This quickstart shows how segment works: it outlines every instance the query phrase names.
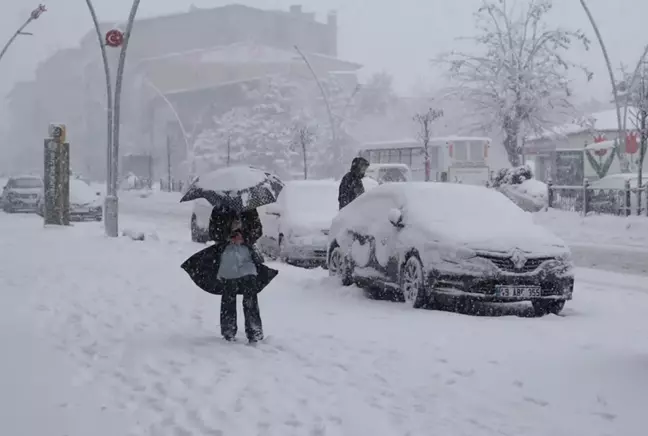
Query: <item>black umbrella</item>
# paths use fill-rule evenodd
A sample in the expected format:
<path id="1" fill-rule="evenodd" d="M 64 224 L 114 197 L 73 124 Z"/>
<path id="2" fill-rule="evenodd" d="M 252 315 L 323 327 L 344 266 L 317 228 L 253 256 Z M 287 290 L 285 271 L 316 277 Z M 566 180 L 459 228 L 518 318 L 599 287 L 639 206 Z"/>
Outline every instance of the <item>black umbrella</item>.
<path id="1" fill-rule="evenodd" d="M 276 202 L 279 194 L 284 186 L 283 182 L 275 175 L 256 168 L 243 166 L 234 166 L 220 169 L 199 177 L 194 181 L 180 201 L 184 202 L 202 198 L 206 199 L 212 206 L 225 210 L 230 210 L 238 213 Z"/>

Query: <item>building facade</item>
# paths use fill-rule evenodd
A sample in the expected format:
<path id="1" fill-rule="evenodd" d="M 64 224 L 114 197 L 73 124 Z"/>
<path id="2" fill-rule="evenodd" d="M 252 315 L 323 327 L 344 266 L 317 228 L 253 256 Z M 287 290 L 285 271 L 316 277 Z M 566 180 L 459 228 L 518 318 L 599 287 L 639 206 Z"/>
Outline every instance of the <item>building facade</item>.
<path id="1" fill-rule="evenodd" d="M 353 83 L 360 65 L 337 59 L 337 15 L 332 11 L 323 22 L 317 21 L 314 14 L 305 12 L 297 4 L 287 11 L 255 9 L 240 4 L 208 9 L 193 8 L 187 12 L 137 20 L 129 44 L 122 100 L 120 153 L 152 154 L 156 168 L 168 168 L 167 136 L 171 138 L 174 169 L 186 157 L 188 137 L 201 126 L 201 121 L 240 103 L 242 84 L 272 75 L 282 74 L 307 76 L 311 73 L 295 49 L 296 44 L 307 57 L 318 76 L 340 71 Z M 78 47 L 59 51 L 39 65 L 35 80 L 18 84 L 10 94 L 8 105 L 17 139 L 21 144 L 16 158 L 25 166 L 39 168 L 42 161 L 42 138 L 49 122 L 67 123 L 72 150 L 72 165 L 76 172 L 85 173 L 95 179 L 105 178 L 106 132 L 105 79 L 95 31 L 91 30 L 83 37 Z M 115 73 L 119 49 L 108 48 L 111 70 Z M 104 22 L 101 26 L 104 32 L 116 26 Z"/>

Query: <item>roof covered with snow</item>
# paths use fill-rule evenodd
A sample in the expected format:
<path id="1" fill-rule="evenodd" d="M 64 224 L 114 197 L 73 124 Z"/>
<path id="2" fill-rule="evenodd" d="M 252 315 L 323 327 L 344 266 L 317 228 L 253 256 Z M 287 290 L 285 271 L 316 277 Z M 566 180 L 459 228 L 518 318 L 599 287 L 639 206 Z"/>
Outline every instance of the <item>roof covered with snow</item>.
<path id="1" fill-rule="evenodd" d="M 549 139 L 582 133 L 590 130 L 602 132 L 609 131 L 616 131 L 618 127 L 616 109 L 602 111 L 576 118 L 569 123 L 546 129 L 539 135 L 533 135 L 527 138 L 527 141 L 534 141 L 544 139 Z M 634 122 L 637 111 L 636 108 L 629 107 L 626 116 L 626 125 L 628 129 L 635 129 Z M 623 118 L 623 107 L 620 114 Z"/>
<path id="2" fill-rule="evenodd" d="M 407 138 L 405 139 L 370 142 L 363 143 L 359 148 L 364 150 L 371 149 L 407 148 L 421 147 L 421 140 L 411 138 Z M 472 141 L 477 141 L 492 142 L 492 139 L 488 137 L 468 136 L 449 135 L 451 136 L 437 137 L 433 137 L 429 140 L 431 145 L 443 144 L 451 142 Z"/>

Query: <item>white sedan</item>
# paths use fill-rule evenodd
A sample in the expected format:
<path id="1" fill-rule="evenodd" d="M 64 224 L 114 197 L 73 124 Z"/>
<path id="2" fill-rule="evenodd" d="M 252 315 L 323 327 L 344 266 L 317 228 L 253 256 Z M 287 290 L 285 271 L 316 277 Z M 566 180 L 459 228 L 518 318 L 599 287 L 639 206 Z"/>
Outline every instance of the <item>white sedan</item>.
<path id="1" fill-rule="evenodd" d="M 78 178 L 70 178 L 69 185 L 70 220 L 75 221 L 102 221 L 103 217 L 103 200 L 100 192 L 95 190 L 86 182 Z M 41 195 L 38 205 L 38 214 L 42 216 L 44 213 L 44 195 Z"/>
<path id="2" fill-rule="evenodd" d="M 343 208 L 333 221 L 329 235 L 328 262 L 331 275 L 338 276 L 345 285 L 356 283 L 362 286 L 393 291 L 404 301 L 418 307 L 434 302 L 439 297 L 457 297 L 495 302 L 531 301 L 537 314 L 559 313 L 572 297 L 574 276 L 570 250 L 562 240 L 544 228 L 533 223 L 531 215 L 524 212 L 501 193 L 484 187 L 459 184 L 412 182 L 379 185 Z"/>
<path id="3" fill-rule="evenodd" d="M 260 217 L 263 225 L 263 235 L 259 242 L 260 249 L 272 257 L 280 258 L 290 263 L 310 266 L 315 265 L 325 265 L 326 259 L 327 237 L 332 220 L 338 212 L 338 191 L 339 183 L 332 180 L 287 181 L 276 203 L 259 208 Z"/>

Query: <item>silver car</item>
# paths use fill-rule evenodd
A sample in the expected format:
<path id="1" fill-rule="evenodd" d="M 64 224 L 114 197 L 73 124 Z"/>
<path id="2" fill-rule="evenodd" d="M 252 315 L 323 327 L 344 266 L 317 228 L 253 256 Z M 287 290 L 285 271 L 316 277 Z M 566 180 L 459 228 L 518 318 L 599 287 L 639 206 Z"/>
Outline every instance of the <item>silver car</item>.
<path id="1" fill-rule="evenodd" d="M 42 194 L 43 182 L 41 178 L 37 176 L 26 175 L 13 177 L 9 179 L 4 187 L 2 194 L 2 207 L 5 213 L 26 212 L 37 213 L 39 200 Z"/>

